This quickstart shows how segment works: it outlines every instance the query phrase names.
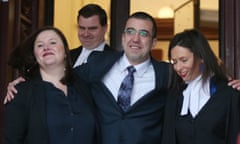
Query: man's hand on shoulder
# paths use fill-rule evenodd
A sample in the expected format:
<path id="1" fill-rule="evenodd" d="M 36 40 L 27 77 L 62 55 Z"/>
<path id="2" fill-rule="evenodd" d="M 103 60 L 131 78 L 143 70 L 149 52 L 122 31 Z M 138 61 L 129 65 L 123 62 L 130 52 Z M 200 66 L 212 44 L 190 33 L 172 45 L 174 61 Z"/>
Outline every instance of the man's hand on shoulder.
<path id="1" fill-rule="evenodd" d="M 229 81 L 228 85 L 234 88 L 235 89 L 239 90 L 240 92 L 240 80 L 233 80 Z"/>
<path id="2" fill-rule="evenodd" d="M 18 78 L 8 84 L 7 91 L 7 93 L 4 99 L 4 103 L 5 105 L 8 101 L 9 102 L 14 99 L 14 94 L 17 94 L 18 91 L 17 90 L 15 87 L 16 85 L 20 83 L 25 81 L 26 80 L 22 77 L 18 77 Z"/>

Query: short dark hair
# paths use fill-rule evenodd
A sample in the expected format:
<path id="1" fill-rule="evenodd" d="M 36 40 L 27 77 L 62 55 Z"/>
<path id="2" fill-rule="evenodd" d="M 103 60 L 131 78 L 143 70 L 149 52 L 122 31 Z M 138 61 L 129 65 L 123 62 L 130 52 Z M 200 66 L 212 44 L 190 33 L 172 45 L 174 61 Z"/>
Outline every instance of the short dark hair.
<path id="1" fill-rule="evenodd" d="M 157 37 L 157 26 L 156 22 L 153 17 L 149 14 L 145 12 L 143 12 L 139 11 L 141 12 L 136 12 L 132 14 L 128 17 L 128 19 L 133 18 L 147 20 L 151 21 L 152 25 L 152 33 L 153 33 L 152 37 L 155 38 Z"/>
<path id="2" fill-rule="evenodd" d="M 68 43 L 66 38 L 62 32 L 58 29 L 54 27 L 50 26 L 46 26 L 44 27 L 39 29 L 33 33 L 28 37 L 14 49 L 10 55 L 10 56 L 8 64 L 18 71 L 20 75 L 27 79 L 33 79 L 39 72 L 39 66 L 34 55 L 34 43 L 37 37 L 40 33 L 44 31 L 51 30 L 53 31 L 59 36 L 63 43 L 65 51 L 66 56 L 65 69 L 65 75 L 61 80 L 62 83 L 65 84 L 72 81 L 73 80 L 73 76 L 72 71 L 73 73 Z"/>
<path id="3" fill-rule="evenodd" d="M 78 11 L 77 21 L 78 21 L 80 16 L 83 16 L 84 18 L 88 18 L 92 16 L 97 15 L 99 18 L 100 24 L 103 26 L 107 25 L 107 15 L 104 9 L 99 6 L 100 5 L 94 4 L 87 4 Z"/>

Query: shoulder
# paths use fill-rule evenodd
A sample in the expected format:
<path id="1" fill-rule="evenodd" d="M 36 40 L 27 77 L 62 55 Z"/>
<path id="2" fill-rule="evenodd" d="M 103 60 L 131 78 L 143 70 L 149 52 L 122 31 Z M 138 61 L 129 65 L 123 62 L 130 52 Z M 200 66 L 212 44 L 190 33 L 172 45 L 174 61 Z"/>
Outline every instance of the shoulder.
<path id="1" fill-rule="evenodd" d="M 16 90 L 17 88 L 18 93 L 14 95 L 14 99 L 10 102 L 6 104 L 8 105 L 27 105 L 25 104 L 29 103 L 30 98 L 32 97 L 33 89 L 32 90 L 33 85 L 33 81 L 29 80 L 28 80 L 24 82 L 22 82 L 16 85 Z"/>
<path id="2" fill-rule="evenodd" d="M 217 95 L 225 97 L 225 101 L 227 99 L 236 99 L 234 100 L 239 101 L 240 99 L 240 92 L 238 90 L 234 89 L 230 86 L 228 86 L 227 81 L 226 81 L 217 80 L 213 81 L 213 88 L 215 85 L 216 89 L 216 93 Z"/>
<path id="3" fill-rule="evenodd" d="M 40 80 L 26 80 L 25 82 L 19 83 L 20 84 L 16 85 L 16 88 L 18 92 L 16 95 L 16 99 L 19 95 L 19 98 L 25 97 L 29 97 L 29 96 L 31 97 L 43 94 L 43 93 L 45 90 L 45 82 L 44 82 Z"/>
<path id="4" fill-rule="evenodd" d="M 19 93 L 25 92 L 31 90 L 32 87 L 34 82 L 32 81 L 34 80 L 27 80 L 24 82 L 22 82 L 16 85 L 16 89 L 18 90 L 18 94 Z"/>
<path id="5" fill-rule="evenodd" d="M 153 65 L 153 66 L 158 67 L 168 67 L 171 65 L 167 62 L 163 61 L 157 61 L 156 59 L 152 58 L 151 57 L 151 61 Z"/>
<path id="6" fill-rule="evenodd" d="M 114 49 L 107 44 L 105 44 L 104 49 L 104 51 L 115 51 L 115 49 Z"/>
<path id="7" fill-rule="evenodd" d="M 74 69 L 76 75 L 85 80 L 88 82 L 101 77 L 108 71 L 117 60 L 121 57 L 121 53 L 113 51 L 107 51 L 101 52 L 96 51 L 92 52 L 88 58 L 88 62 L 87 63 L 77 67 Z"/>
<path id="8" fill-rule="evenodd" d="M 16 85 L 16 88 L 19 89 L 27 89 L 35 87 L 38 87 L 40 85 L 44 85 L 45 82 L 41 80 L 39 79 L 41 78 L 36 77 L 38 78 L 30 79 L 32 80 L 27 80 L 24 82 L 22 82 Z"/>
<path id="9" fill-rule="evenodd" d="M 169 74 L 170 66 L 171 65 L 167 62 L 161 61 L 156 61 L 155 59 L 151 59 L 151 61 L 156 72 L 161 72 L 162 74 L 162 72 L 166 74 Z"/>
<path id="10" fill-rule="evenodd" d="M 82 46 L 81 46 L 74 48 L 70 50 L 71 54 L 73 52 L 80 51 L 82 48 Z"/>
<path id="11" fill-rule="evenodd" d="M 71 49 L 70 52 L 71 57 L 72 56 L 77 55 L 82 51 L 82 46 L 79 46 L 79 47 Z"/>
<path id="12" fill-rule="evenodd" d="M 161 88 L 162 86 L 166 87 L 169 87 L 170 85 L 171 72 L 170 71 L 171 68 L 169 63 L 163 61 L 159 61 L 161 62 L 154 60 L 156 59 L 151 59 L 152 64 L 154 69 L 157 82 L 157 86 L 158 84 Z"/>
<path id="13" fill-rule="evenodd" d="M 103 52 L 97 51 L 93 51 L 95 52 L 92 52 L 88 58 L 88 63 L 94 62 L 101 63 L 108 63 L 112 62 L 108 60 L 116 60 L 120 58 L 121 54 L 120 52 L 114 51 L 101 51 Z"/>

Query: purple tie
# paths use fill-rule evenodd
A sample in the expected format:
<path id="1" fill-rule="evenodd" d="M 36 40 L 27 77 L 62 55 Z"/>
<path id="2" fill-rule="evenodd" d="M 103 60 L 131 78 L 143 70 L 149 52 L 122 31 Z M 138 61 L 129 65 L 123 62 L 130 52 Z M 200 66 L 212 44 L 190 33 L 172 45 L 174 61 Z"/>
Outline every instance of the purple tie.
<path id="1" fill-rule="evenodd" d="M 133 66 L 129 66 L 128 68 L 127 66 L 128 74 L 123 80 L 120 87 L 118 94 L 118 101 L 117 101 L 119 105 L 123 110 L 123 111 L 127 111 L 127 110 L 130 106 L 130 101 L 133 85 L 134 78 L 133 73 L 137 71 L 136 70 Z"/>

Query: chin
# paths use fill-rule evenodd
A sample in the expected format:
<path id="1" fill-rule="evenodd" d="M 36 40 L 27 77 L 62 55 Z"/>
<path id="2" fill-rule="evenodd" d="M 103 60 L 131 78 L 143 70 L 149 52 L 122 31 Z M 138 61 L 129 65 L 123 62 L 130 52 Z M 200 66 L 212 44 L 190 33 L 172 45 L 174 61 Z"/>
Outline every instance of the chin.
<path id="1" fill-rule="evenodd" d="M 186 78 L 182 78 L 184 82 L 190 81 L 190 79 Z"/>

